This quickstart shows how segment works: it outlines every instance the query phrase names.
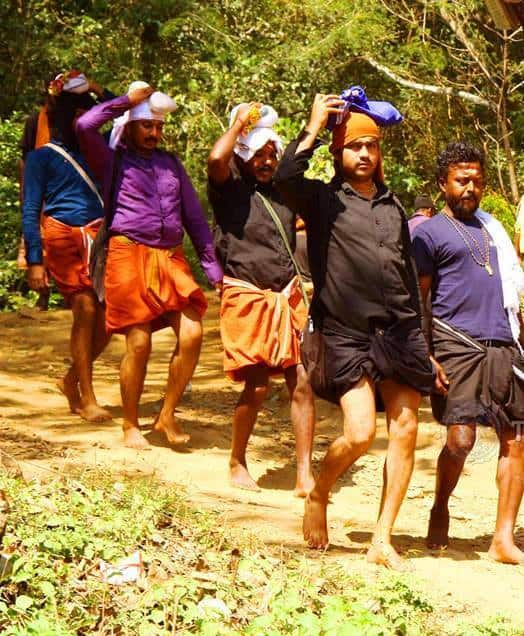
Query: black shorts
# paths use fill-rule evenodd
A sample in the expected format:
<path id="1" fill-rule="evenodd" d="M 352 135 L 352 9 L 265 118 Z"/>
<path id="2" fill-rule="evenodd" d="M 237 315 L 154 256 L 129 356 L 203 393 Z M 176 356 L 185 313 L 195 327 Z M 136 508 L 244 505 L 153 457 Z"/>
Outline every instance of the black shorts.
<path id="1" fill-rule="evenodd" d="M 388 379 L 407 385 L 425 395 L 430 393 L 434 385 L 434 370 L 429 358 L 429 353 L 423 333 L 419 327 L 399 326 L 382 329 L 376 329 L 373 333 L 356 336 L 346 334 L 342 328 L 335 328 L 324 324 L 320 331 L 324 352 L 324 385 L 319 389 L 312 380 L 312 388 L 318 396 L 337 404 L 343 395 L 358 383 L 363 376 L 367 375 L 375 383 Z M 378 400 L 377 405 L 378 410 L 383 410 L 383 406 Z"/>

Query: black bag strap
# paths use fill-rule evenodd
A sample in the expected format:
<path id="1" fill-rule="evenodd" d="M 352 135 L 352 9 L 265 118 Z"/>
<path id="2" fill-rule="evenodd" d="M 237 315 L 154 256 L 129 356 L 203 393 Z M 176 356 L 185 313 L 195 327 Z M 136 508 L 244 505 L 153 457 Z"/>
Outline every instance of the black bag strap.
<path id="1" fill-rule="evenodd" d="M 286 234 L 285 230 L 281 221 L 273 207 L 267 198 L 265 198 L 259 191 L 255 191 L 263 203 L 267 211 L 271 217 L 282 239 L 282 240 L 294 267 L 298 279 L 301 292 L 306 308 L 309 308 L 309 302 L 305 288 L 303 279 L 301 275 Z"/>
<path id="2" fill-rule="evenodd" d="M 114 200 L 115 196 L 116 183 L 122 158 L 122 148 L 118 146 L 114 153 L 112 170 L 111 179 L 107 202 L 107 206 L 105 210 L 106 229 L 109 230 L 114 218 L 115 210 Z"/>

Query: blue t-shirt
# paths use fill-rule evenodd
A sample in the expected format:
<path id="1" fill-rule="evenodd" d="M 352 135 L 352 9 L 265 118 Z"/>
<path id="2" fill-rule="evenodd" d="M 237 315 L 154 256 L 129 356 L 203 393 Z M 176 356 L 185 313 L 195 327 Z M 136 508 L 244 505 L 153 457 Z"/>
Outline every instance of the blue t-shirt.
<path id="1" fill-rule="evenodd" d="M 489 243 L 490 265 L 494 274 L 490 276 L 484 267 L 475 262 L 461 235 L 442 214 L 438 214 L 416 228 L 413 238 L 413 247 L 419 275 L 432 275 L 431 297 L 432 301 L 432 315 L 478 339 L 490 339 L 511 342 L 513 340 L 508 318 L 504 308 L 502 287 L 496 249 L 490 237 Z M 455 221 L 463 226 L 482 248 L 483 256 L 464 230 L 463 232 L 469 245 L 478 261 L 485 262 L 485 242 L 480 221 L 476 217 L 466 221 Z"/>
<path id="2" fill-rule="evenodd" d="M 40 232 L 40 210 L 45 203 L 45 214 L 54 218 L 70 226 L 82 226 L 104 215 L 104 211 L 98 198 L 73 166 L 63 157 L 51 148 L 44 146 L 27 154 L 24 173 L 24 189 L 22 215 L 24 236 L 27 249 L 27 263 L 32 264 L 42 263 L 42 246 Z M 93 179 L 83 157 L 78 153 L 67 150 L 89 175 Z"/>

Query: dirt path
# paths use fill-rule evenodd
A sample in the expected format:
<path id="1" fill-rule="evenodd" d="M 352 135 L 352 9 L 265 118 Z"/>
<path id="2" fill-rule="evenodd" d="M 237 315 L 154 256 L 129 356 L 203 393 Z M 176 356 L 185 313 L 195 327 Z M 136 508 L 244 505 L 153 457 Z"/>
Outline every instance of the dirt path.
<path id="1" fill-rule="evenodd" d="M 376 568 L 366 564 L 363 556 L 370 538 L 379 495 L 381 468 L 387 442 L 384 421 L 380 419 L 378 435 L 370 454 L 360 460 L 339 484 L 329 509 L 332 547 L 326 555 L 313 555 L 303 548 L 300 532 L 303 503 L 292 496 L 294 481 L 294 446 L 285 387 L 277 380 L 252 439 L 249 457 L 253 475 L 264 490 L 256 495 L 228 487 L 226 470 L 230 435 L 230 416 L 240 388 L 226 380 L 222 374 L 217 301 L 211 298 L 203 350 L 190 395 L 185 397 L 179 409 L 180 420 L 193 439 L 186 451 L 174 451 L 152 434 L 148 434 L 154 448 L 140 453 L 121 446 L 118 367 L 123 350 L 123 339 L 115 337 L 96 367 L 95 381 L 100 403 L 109 405 L 115 419 L 112 424 L 90 425 L 69 414 L 62 396 L 55 389 L 54 380 L 64 372 L 68 357 L 69 313 L 64 311 L 30 315 L 0 314 L 0 429 L 2 448 L 19 459 L 25 473 L 32 475 L 51 467 L 62 470 L 69 462 L 154 473 L 164 479 L 186 485 L 192 499 L 223 513 L 231 524 L 250 529 L 269 544 L 282 545 L 315 559 L 340 559 L 349 568 L 368 577 L 376 576 Z M 486 554 L 494 524 L 496 505 L 495 483 L 496 445 L 490 434 L 484 433 L 477 444 L 452 503 L 452 545 L 439 556 L 426 550 L 424 539 L 433 490 L 435 461 L 442 444 L 440 428 L 433 423 L 428 408 L 422 410 L 414 477 L 397 524 L 396 543 L 411 559 L 415 577 L 449 621 L 477 621 L 498 613 L 508 614 L 520 625 L 524 567 L 503 566 L 489 561 Z M 143 425 L 150 425 L 158 408 L 174 338 L 166 329 L 155 336 L 142 407 Z M 319 402 L 315 457 L 318 461 L 340 426 L 340 415 L 335 407 Z M 519 530 L 524 542 L 524 529 Z"/>

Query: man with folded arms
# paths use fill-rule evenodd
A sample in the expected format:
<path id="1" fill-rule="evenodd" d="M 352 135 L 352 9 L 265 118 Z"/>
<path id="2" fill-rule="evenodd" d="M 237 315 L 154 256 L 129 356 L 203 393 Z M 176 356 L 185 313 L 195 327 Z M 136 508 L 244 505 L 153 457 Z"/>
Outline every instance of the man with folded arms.
<path id="1" fill-rule="evenodd" d="M 127 446 L 140 449 L 150 445 L 140 432 L 138 410 L 151 348 L 152 331 L 169 325 L 178 339 L 170 362 L 167 387 L 163 406 L 154 426 L 172 444 L 186 443 L 189 439 L 174 417 L 174 411 L 198 361 L 202 338 L 201 320 L 207 306 L 203 292 L 195 281 L 184 255 L 182 244 L 185 229 L 192 240 L 209 281 L 218 288 L 221 283 L 222 271 L 215 257 L 211 233 L 194 189 L 179 159 L 159 149 L 165 115 L 176 106 L 167 95 L 157 92 L 143 82 L 135 82 L 127 94 L 97 106 L 78 121 L 77 132 L 89 164 L 103 182 L 106 201 L 106 216 L 111 232 L 105 278 L 106 322 L 109 333 L 123 333 L 126 337 L 126 352 L 121 364 L 120 376 L 123 411 L 124 442 Z M 99 131 L 106 122 L 115 119 L 109 146 Z"/>
<path id="2" fill-rule="evenodd" d="M 391 543 L 391 532 L 412 475 L 418 422 L 417 415 L 421 394 L 428 394 L 433 387 L 434 376 L 421 326 L 419 293 L 405 214 L 395 195 L 384 185 L 379 126 L 398 122 L 402 116 L 386 102 L 369 102 L 361 87 L 352 87 L 339 96 L 318 94 L 314 101 L 309 122 L 298 138 L 288 146 L 275 175 L 275 183 L 289 206 L 306 221 L 309 259 L 314 287 L 314 294 L 310 311 L 314 331 L 305 334 L 304 352 L 311 334 L 319 335 L 314 345 L 323 351 L 323 379 L 319 379 L 314 365 L 306 364 L 313 388 L 321 396 L 341 405 L 344 418 L 344 433 L 332 443 L 323 461 L 313 489 L 306 500 L 303 527 L 304 537 L 311 547 L 322 549 L 328 545 L 326 510 L 331 490 L 336 481 L 371 445 L 376 433 L 376 398 L 380 396 L 385 406 L 389 438 L 378 521 L 368 553 L 368 561 L 394 568 L 404 565 Z M 333 128 L 331 151 L 334 157 L 335 176 L 329 184 L 303 177 L 317 145 L 316 137 L 327 124 Z"/>

